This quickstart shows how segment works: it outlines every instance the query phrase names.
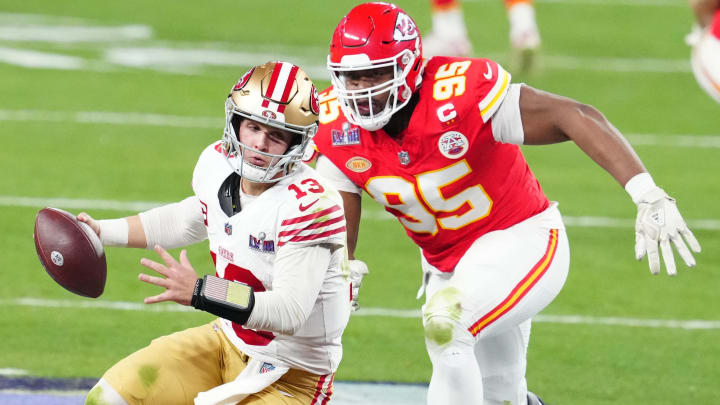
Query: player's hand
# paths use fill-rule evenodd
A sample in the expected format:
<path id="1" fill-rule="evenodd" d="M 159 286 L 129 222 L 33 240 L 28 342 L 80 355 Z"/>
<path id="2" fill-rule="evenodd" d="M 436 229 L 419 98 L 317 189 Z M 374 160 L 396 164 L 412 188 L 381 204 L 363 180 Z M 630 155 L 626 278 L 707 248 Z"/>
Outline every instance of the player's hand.
<path id="1" fill-rule="evenodd" d="M 90 215 L 84 212 L 82 212 L 77 215 L 77 220 L 81 222 L 85 223 L 90 226 L 93 231 L 100 237 L 101 229 L 99 222 L 91 217 Z"/>
<path id="2" fill-rule="evenodd" d="M 670 197 L 660 188 L 656 188 L 643 195 L 638 203 L 638 214 L 636 222 L 636 242 L 635 249 L 636 259 L 641 260 L 647 253 L 651 274 L 658 274 L 660 270 L 659 250 L 662 254 L 668 275 L 673 276 L 677 274 L 673 252 L 670 243 L 672 242 L 687 266 L 692 268 L 697 263 L 685 243 L 686 240 L 693 252 L 699 253 L 701 248 L 697 240 L 686 224 L 677 208 L 675 200 Z"/>
<path id="3" fill-rule="evenodd" d="M 368 267 L 363 261 L 357 260 L 348 260 L 348 266 L 350 275 L 349 278 L 351 282 L 352 289 L 351 290 L 352 294 L 351 301 L 352 312 L 358 310 L 359 306 L 358 300 L 359 290 L 362 284 L 362 280 L 365 275 L 369 273 Z"/>
<path id="4" fill-rule="evenodd" d="M 155 271 L 166 278 L 152 276 L 142 273 L 138 275 L 139 280 L 165 288 L 164 292 L 158 295 L 145 298 L 144 303 L 150 304 L 168 301 L 173 301 L 186 306 L 190 305 L 197 277 L 196 273 L 188 259 L 186 250 L 182 250 L 180 254 L 180 262 L 176 261 L 167 251 L 157 244 L 154 249 L 163 260 L 165 265 L 156 262 L 146 258 L 142 258 L 140 263 L 144 266 Z"/>

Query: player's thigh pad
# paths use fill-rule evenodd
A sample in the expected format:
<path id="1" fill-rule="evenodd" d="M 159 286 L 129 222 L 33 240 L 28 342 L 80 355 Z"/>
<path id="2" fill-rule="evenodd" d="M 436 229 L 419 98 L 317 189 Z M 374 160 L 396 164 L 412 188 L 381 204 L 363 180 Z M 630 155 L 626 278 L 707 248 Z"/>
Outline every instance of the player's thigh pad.
<path id="1" fill-rule="evenodd" d="M 241 354 L 227 339 L 220 328 L 213 323 L 189 329 L 155 339 L 146 347 L 123 359 L 106 372 L 103 378 L 130 404 L 193 404 L 196 393 L 208 390 L 225 382 L 233 380 L 246 365 Z"/>
<path id="2" fill-rule="evenodd" d="M 423 321 L 427 340 L 441 346 L 453 340 L 472 341 L 494 333 L 500 333 L 525 321 L 547 306 L 559 292 L 566 279 L 569 266 L 569 249 L 565 230 L 558 210 L 554 204 L 545 211 L 505 230 L 491 232 L 480 237 L 468 250 L 451 274 L 440 274 L 432 271 L 427 284 L 426 302 L 423 308 Z"/>

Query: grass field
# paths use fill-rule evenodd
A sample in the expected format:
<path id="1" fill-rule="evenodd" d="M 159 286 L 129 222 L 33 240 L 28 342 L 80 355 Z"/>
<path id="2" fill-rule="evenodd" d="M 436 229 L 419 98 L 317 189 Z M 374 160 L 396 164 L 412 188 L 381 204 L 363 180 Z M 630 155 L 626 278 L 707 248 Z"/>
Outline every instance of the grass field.
<path id="1" fill-rule="evenodd" d="M 74 211 L 86 210 L 98 218 L 113 218 L 134 213 L 133 202 L 174 202 L 192 193 L 188 182 L 201 148 L 222 136 L 224 99 L 230 86 L 251 65 L 278 58 L 304 65 L 321 88 L 329 84 L 322 68 L 331 31 L 353 2 L 236 1 L 218 0 L 209 2 L 128 0 L 120 2 L 26 0 L 21 2 L 0 0 L 0 303 L 0 367 L 26 370 L 32 375 L 58 377 L 97 377 L 116 361 L 160 335 L 206 322 L 212 317 L 202 313 L 82 308 L 91 301 L 65 292 L 46 275 L 36 257 L 32 240 L 33 217 L 42 206 L 54 205 Z M 514 80 L 594 104 L 627 136 L 658 183 L 674 196 L 704 249 L 694 270 L 679 264 L 679 277 L 650 276 L 646 263 L 633 260 L 635 207 L 621 187 L 572 144 L 523 149 L 544 190 L 568 218 L 572 254 L 570 276 L 562 293 L 541 315 L 577 315 L 586 320 L 621 318 L 627 324 L 647 324 L 647 320 L 710 321 L 684 328 L 668 322 L 658 327 L 548 321 L 535 323 L 529 353 L 528 386 L 552 404 L 708 404 L 720 401 L 720 329 L 720 209 L 717 201 L 720 194 L 720 107 L 700 90 L 689 71 L 689 50 L 682 40 L 692 24 L 691 12 L 683 0 L 537 0 L 536 7 L 543 40 L 540 70 L 531 75 L 514 75 Z M 345 355 L 338 380 L 428 382 L 430 372 L 418 317 L 353 316 L 344 338 Z M 421 307 L 414 297 L 420 277 L 417 251 L 396 222 L 382 219 L 378 205 L 367 199 L 357 254 L 372 269 L 362 288 L 362 307 L 411 310 Z M 488 56 L 507 63 L 507 23 L 501 1 L 465 1 L 466 18 L 477 56 Z M 136 302 L 158 290 L 137 281 L 140 258 L 154 253 L 108 248 L 108 283 L 99 303 Z M 426 31 L 431 24 L 426 0 L 399 2 Z M 189 255 L 199 272 L 213 272 L 206 246 L 193 246 Z M 68 27 L 94 27 L 93 38 L 110 31 L 106 40 L 82 41 L 70 38 Z M 581 216 L 599 218 L 600 226 L 577 225 Z"/>

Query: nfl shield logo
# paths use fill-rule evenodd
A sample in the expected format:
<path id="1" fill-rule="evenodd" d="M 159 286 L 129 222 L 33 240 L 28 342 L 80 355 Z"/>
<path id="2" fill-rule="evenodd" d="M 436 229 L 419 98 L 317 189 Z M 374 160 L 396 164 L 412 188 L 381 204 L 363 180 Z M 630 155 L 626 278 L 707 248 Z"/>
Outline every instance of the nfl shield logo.
<path id="1" fill-rule="evenodd" d="M 402 151 L 398 153 L 398 157 L 402 165 L 408 165 L 410 162 L 409 153 L 406 151 Z"/>
<path id="2" fill-rule="evenodd" d="M 225 223 L 224 229 L 226 234 L 228 235 L 232 235 L 232 225 L 228 223 Z"/>
<path id="3" fill-rule="evenodd" d="M 264 362 L 260 370 L 260 373 L 263 374 L 274 370 L 275 368 L 275 366 L 270 363 Z"/>

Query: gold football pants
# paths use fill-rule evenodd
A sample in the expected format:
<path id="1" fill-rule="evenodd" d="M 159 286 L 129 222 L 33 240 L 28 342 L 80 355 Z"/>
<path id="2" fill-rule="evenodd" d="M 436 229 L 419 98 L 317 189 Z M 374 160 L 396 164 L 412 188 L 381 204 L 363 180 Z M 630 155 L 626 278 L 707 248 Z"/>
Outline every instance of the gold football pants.
<path id="1" fill-rule="evenodd" d="M 237 349 L 227 338 L 217 323 L 214 321 L 203 326 L 192 328 L 152 340 L 150 345 L 134 353 L 117 363 L 104 374 L 103 378 L 131 405 L 161 404 L 165 405 L 184 404 L 192 405 L 197 394 L 233 380 L 247 365 L 249 357 Z M 303 370 L 291 369 L 274 383 L 263 390 L 244 399 L 240 404 L 269 404 L 318 405 L 327 403 L 332 391 L 332 375 L 317 375 Z"/>

